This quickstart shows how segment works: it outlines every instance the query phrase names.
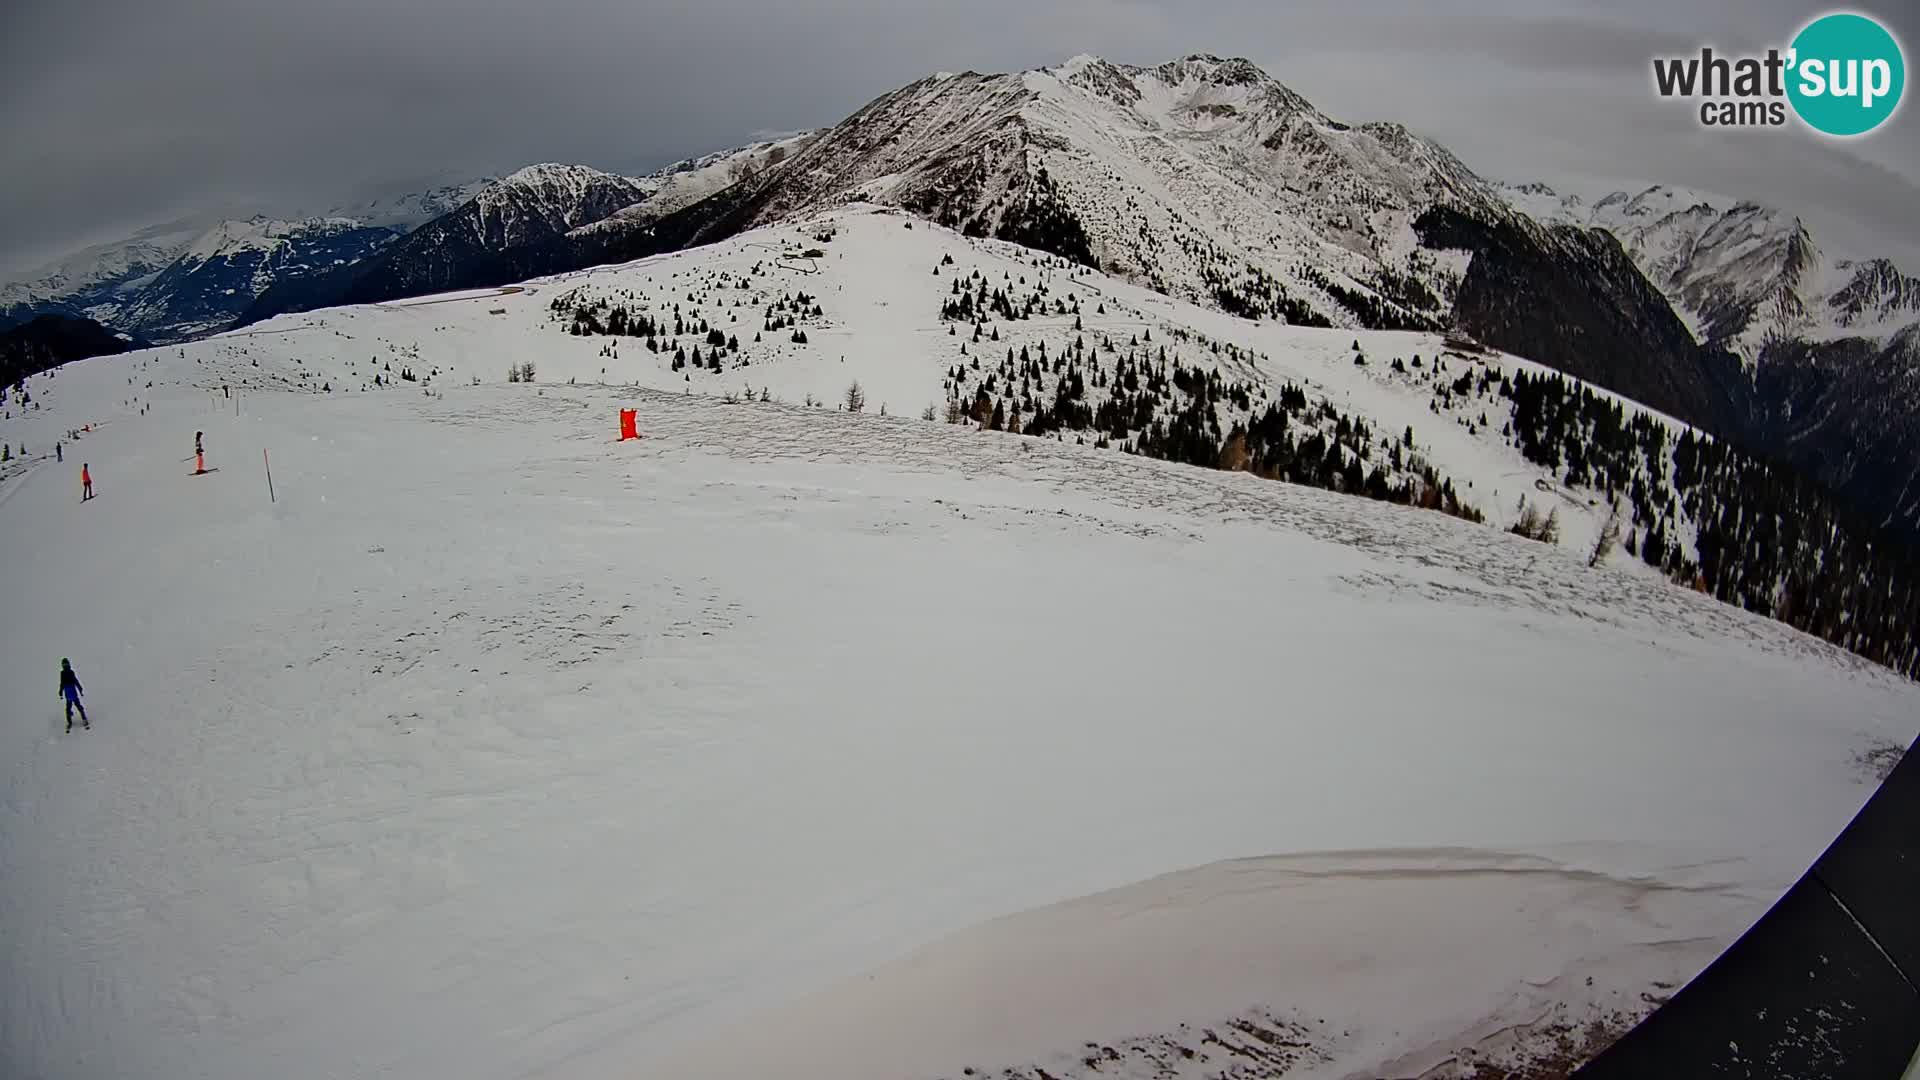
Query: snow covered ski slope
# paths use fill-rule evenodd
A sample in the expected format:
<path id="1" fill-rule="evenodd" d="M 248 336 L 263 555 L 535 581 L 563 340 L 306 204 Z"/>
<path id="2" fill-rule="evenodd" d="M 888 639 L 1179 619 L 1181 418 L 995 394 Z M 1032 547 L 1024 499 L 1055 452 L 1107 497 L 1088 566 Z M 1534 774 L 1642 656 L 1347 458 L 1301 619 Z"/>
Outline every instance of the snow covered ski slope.
<path id="1" fill-rule="evenodd" d="M 1913 685 L 1815 640 L 1643 574 L 1437 513 L 1080 445 L 926 421 L 972 329 L 937 318 L 955 273 L 1022 275 L 1008 250 L 857 211 L 813 225 L 833 239 L 766 232 L 713 250 L 451 302 L 316 312 L 193 345 L 88 361 L 36 379 L 0 435 L 29 456 L 0 468 L 0 969 L 0 1075 L 31 1077 L 842 1077 L 1223 1075 L 1286 1042 L 1258 1075 L 1416 1074 L 1470 1047 L 1517 1052 L 1494 1033 L 1628 1019 L 1704 965 L 1805 868 L 1872 790 L 1863 758 L 1917 733 Z M 1492 513 L 1536 478 L 1510 450 L 1426 409 L 1430 391 L 1383 369 L 1389 356 L 1434 355 L 1441 343 L 1413 334 L 1334 337 L 1209 317 L 1098 278 L 1076 286 L 1058 272 L 1048 298 L 1076 289 L 1082 314 L 996 322 L 981 351 L 1138 333 L 1200 360 L 1199 332 L 1240 345 L 1207 362 L 1344 399 L 1385 432 L 1411 423 L 1431 460 Z M 552 302 L 575 288 L 641 291 L 650 275 L 742 345 L 698 376 L 630 336 L 574 336 Z M 94 730 L 66 737 L 55 689 L 62 655 L 84 675 Z M 618 408 L 638 407 L 644 440 L 614 442 Z M 832 406 L 854 378 L 869 392 L 862 416 Z M 195 430 L 218 473 L 189 478 Z M 529 361 L 536 383 L 504 384 L 507 364 Z M 750 304 L 721 308 L 723 269 Z M 57 435 L 94 424 L 53 463 Z M 84 461 L 99 498 L 78 501 Z M 648 313 L 672 318 L 663 285 Z"/>
<path id="2" fill-rule="evenodd" d="M 1221 436 L 1279 401 L 1283 387 L 1299 387 L 1309 408 L 1294 417 L 1337 439 L 1335 413 L 1369 424 L 1375 464 L 1403 482 L 1425 462 L 1496 528 L 1515 521 L 1521 497 L 1560 514 L 1565 547 L 1588 548 L 1606 513 L 1588 492 L 1566 491 L 1555 472 L 1530 464 L 1499 431 L 1509 404 L 1479 379 L 1546 369 L 1501 353 L 1460 350 L 1438 334 L 1319 329 L 1245 320 L 1174 299 L 1012 244 L 963 236 L 890 209 L 857 205 L 793 223 L 759 229 L 708 247 L 511 286 L 285 316 L 178 349 L 178 355 L 254 386 L 350 393 L 501 382 L 511 367 L 533 361 L 538 383 L 607 383 L 841 408 L 849 383 L 860 382 L 870 411 L 945 419 L 949 400 L 971 408 L 977 394 L 1011 395 L 995 365 L 1013 367 L 1029 412 L 1056 395 L 1066 367 L 1114 374 L 1123 359 L 1140 368 L 1219 376 L 1213 413 Z M 1192 389 L 1160 386 L 1153 418 L 1168 426 Z M 947 315 L 960 293 L 983 287 L 1007 302 Z M 1089 377 L 1084 394 L 1089 408 L 1115 396 L 1112 386 Z M 1684 548 L 1691 527 L 1680 508 L 1672 532 Z M 1388 447 L 1410 433 L 1401 465 L 1387 461 Z M 1018 369 L 1043 360 L 1046 371 L 1021 381 Z M 1477 383 L 1463 394 L 1451 390 L 1464 375 Z M 636 332 L 644 318 L 656 333 L 649 339 Z M 1230 397 L 1235 386 L 1248 388 L 1244 404 Z M 404 370 L 422 381 L 396 383 Z M 1661 417 L 1674 434 L 1686 426 Z"/>

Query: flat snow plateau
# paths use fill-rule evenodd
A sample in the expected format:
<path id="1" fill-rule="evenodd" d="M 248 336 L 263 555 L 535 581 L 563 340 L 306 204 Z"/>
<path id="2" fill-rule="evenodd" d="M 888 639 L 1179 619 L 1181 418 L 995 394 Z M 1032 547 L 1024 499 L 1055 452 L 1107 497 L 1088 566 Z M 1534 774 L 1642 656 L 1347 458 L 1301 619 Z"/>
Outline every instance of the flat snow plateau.
<path id="1" fill-rule="evenodd" d="M 250 337 L 88 361 L 30 383 L 41 410 L 13 414 L 0 435 L 30 456 L 0 475 L 0 965 L 0 1075 L 39 1078 L 958 1077 L 964 1069 L 1021 1076 L 1412 1076 L 1513 1029 L 1642 1013 L 1735 938 L 1819 853 L 1872 791 L 1861 754 L 1915 736 L 1920 698 L 1913 685 L 1788 629 L 1644 576 L 1433 513 L 1060 443 L 902 418 L 640 388 L 498 382 L 484 295 L 465 304 L 321 313 Z M 489 384 L 330 394 L 248 390 L 237 411 L 211 387 L 371 352 L 340 330 L 380 319 L 467 321 L 450 339 Z M 85 682 L 93 730 L 66 735 L 54 688 L 62 655 Z M 95 423 L 58 466 L 44 456 L 58 431 Z M 612 441 L 621 406 L 639 408 L 645 440 Z M 188 476 L 195 429 L 218 471 Z M 99 497 L 78 501 L 79 462 L 90 463 Z M 552 284 L 496 302 L 544 306 Z"/>

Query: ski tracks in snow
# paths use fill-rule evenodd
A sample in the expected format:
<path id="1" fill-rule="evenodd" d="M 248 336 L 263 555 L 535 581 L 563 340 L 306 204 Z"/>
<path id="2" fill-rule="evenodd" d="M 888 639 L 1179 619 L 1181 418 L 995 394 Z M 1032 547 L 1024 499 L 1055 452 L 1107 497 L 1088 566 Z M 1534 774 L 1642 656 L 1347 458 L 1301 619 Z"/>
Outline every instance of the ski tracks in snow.
<path id="1" fill-rule="evenodd" d="M 1377 503 L 1239 474 L 1207 472 L 1123 454 L 899 417 L 851 417 L 821 409 L 766 403 L 733 404 L 650 391 L 607 392 L 572 386 L 579 394 L 638 401 L 655 442 L 641 451 L 656 455 L 714 452 L 739 461 L 851 465 L 880 461 L 926 473 L 1005 482 L 1027 499 L 1005 503 L 1007 511 L 1055 510 L 1085 525 L 1146 535 L 1200 535 L 1179 522 L 1236 523 L 1291 531 L 1407 565 L 1407 575 L 1359 574 L 1347 584 L 1362 592 L 1538 610 L 1619 627 L 1635 623 L 1684 631 L 1706 643 L 1734 640 L 1788 657 L 1815 657 L 1871 675 L 1879 670 L 1870 662 L 1754 614 L 1640 575 L 1585 567 L 1577 552 L 1547 547 L 1431 512 Z M 1037 487 L 1079 508 L 1068 510 L 1030 497 Z"/>
<path id="2" fill-rule="evenodd" d="M 178 457 L 162 421 L 121 424 L 90 453 L 118 483 L 85 509 L 35 481 L 5 508 L 5 680 L 18 717 L 0 783 L 0 962 L 36 991 L 0 1012 L 0 1062 L 17 1072 L 92 1075 L 604 1075 L 726 1019 L 776 1005 L 985 919 L 1225 857 L 1323 847 L 1455 843 L 1516 851 L 1573 834 L 1621 839 L 1624 850 L 1565 861 L 1653 874 L 1692 907 L 1664 938 L 1620 918 L 1649 898 L 1613 881 L 1481 873 L 1461 918 L 1550 880 L 1573 907 L 1543 902 L 1528 940 L 1571 944 L 1729 936 L 1855 810 L 1860 794 L 1846 740 L 1885 716 L 1912 716 L 1905 684 L 1780 625 L 1478 525 L 1308 489 L 945 424 L 605 387 L 540 385 L 456 388 L 443 395 L 264 395 L 209 439 L 241 459 L 271 437 L 278 503 L 237 470 L 202 482 L 137 483 L 139 463 Z M 69 651 L 100 712 L 93 732 L 51 736 L 55 665 Z M 1663 850 L 1741 854 L 1729 877 L 1751 895 L 1682 888 L 1712 872 L 1650 861 Z M 1305 997 L 1250 1023 L 1269 1033 L 1339 1012 Z M 1545 962 L 1488 969 L 1489 987 L 1558 977 Z M 1692 961 L 1669 951 L 1621 980 L 1636 990 Z M 1074 1025 L 1049 1013 L 1066 995 L 1033 1005 L 1049 1053 Z M 1377 892 L 1349 874 L 1324 908 L 1335 915 Z M 1249 986 L 1227 986 L 1206 1023 L 1247 1014 Z M 620 406 L 639 407 L 645 440 L 611 441 Z M 1432 881 L 1381 878 L 1419 911 Z M 1157 1009 L 1099 1039 L 1166 1031 Z M 1453 944 L 1412 921 L 1407 950 Z M 1848 716 L 1799 714 L 1838 699 Z M 1734 768 L 1747 785 L 1702 782 Z"/>

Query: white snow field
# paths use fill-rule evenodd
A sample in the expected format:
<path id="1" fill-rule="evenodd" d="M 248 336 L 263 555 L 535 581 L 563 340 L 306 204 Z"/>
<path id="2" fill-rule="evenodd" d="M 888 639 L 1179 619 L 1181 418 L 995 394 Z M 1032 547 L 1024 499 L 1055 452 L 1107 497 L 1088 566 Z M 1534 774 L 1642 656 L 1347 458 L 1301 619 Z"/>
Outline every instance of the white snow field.
<path id="1" fill-rule="evenodd" d="M 1920 730 L 1916 687 L 1809 637 L 1638 573 L 1439 514 L 1103 450 L 897 416 L 710 396 L 744 381 L 832 399 L 852 371 L 904 414 L 937 400 L 949 342 L 916 293 L 941 247 L 974 251 L 954 234 L 854 216 L 831 245 L 816 343 L 695 384 L 634 361 L 616 375 L 668 389 L 597 386 L 605 338 L 570 338 L 543 320 L 560 282 L 454 302 L 318 312 L 186 347 L 87 361 L 29 381 L 38 410 L 10 406 L 0 438 L 30 454 L 0 476 L 0 1075 L 33 1078 L 957 1077 L 1414 1075 L 1513 1048 L 1527 1032 L 1632 1018 L 1700 969 L 1803 871 L 1873 790 L 1859 756 Z M 1349 338 L 1247 326 L 1270 364 L 1369 401 L 1385 431 L 1427 416 L 1435 460 L 1484 487 L 1530 479 L 1516 455 L 1438 422 L 1417 392 L 1364 377 L 1336 388 Z M 764 237 L 591 276 L 636 282 L 784 241 Z M 66 734 L 55 689 L 62 656 L 85 682 L 93 729 Z M 372 356 L 442 378 L 363 392 L 349 370 Z M 1163 317 L 1213 318 L 1100 280 L 1104 295 Z M 613 442 L 618 408 L 639 408 L 643 441 Z M 44 457 L 57 433 L 91 423 L 59 465 Z M 1369 349 L 1427 349 L 1415 335 L 1361 335 Z M 503 385 L 507 362 L 536 359 L 536 385 Z M 218 471 L 189 476 L 195 430 Z M 916 276 L 878 260 L 883 228 Z M 99 497 L 78 501 L 82 460 Z"/>

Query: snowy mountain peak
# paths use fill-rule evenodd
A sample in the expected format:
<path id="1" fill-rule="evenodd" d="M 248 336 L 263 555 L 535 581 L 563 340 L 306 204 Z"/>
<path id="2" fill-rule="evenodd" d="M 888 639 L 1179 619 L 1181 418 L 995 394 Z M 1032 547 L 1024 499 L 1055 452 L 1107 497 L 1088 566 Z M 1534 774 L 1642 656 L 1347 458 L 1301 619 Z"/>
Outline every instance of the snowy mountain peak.
<path id="1" fill-rule="evenodd" d="M 649 190 L 644 200 L 625 207 L 597 221 L 574 228 L 570 234 L 578 239 L 600 233 L 611 234 L 644 226 L 664 216 L 684 208 L 779 164 L 819 133 L 808 130 L 676 162 L 636 180 Z"/>
<path id="2" fill-rule="evenodd" d="M 1889 259 L 1872 259 L 1860 263 L 1842 264 L 1851 274 L 1846 283 L 1827 300 L 1837 310 L 1839 324 L 1847 326 L 1904 317 L 1910 319 L 1920 312 L 1920 279 L 1902 273 Z M 1910 323 L 1906 329 L 1911 332 L 1920 323 Z"/>
<path id="3" fill-rule="evenodd" d="M 258 214 L 249 217 L 147 230 L 133 240 L 81 252 L 38 281 L 0 292 L 0 314 L 15 319 L 41 309 L 66 310 L 154 342 L 170 342 L 224 328 L 273 282 L 299 278 L 361 258 L 393 239 L 395 232 L 347 217 L 323 216 L 289 221 Z"/>
<path id="4" fill-rule="evenodd" d="M 1770 345 L 1797 340 L 1820 341 L 1845 336 L 1885 337 L 1912 320 L 1920 305 L 1910 278 L 1885 260 L 1854 260 L 1824 253 L 1803 219 L 1752 200 L 1659 183 L 1636 191 L 1614 191 L 1588 204 L 1538 183 L 1496 186 L 1510 205 L 1539 221 L 1604 229 L 1614 235 L 1649 280 L 1663 292 L 1700 341 L 1738 354 L 1751 368 Z"/>
<path id="5" fill-rule="evenodd" d="M 297 281 L 364 258 L 394 240 L 395 232 L 343 217 L 316 217 L 293 221 L 257 216 L 244 220 L 222 221 L 198 236 L 136 295 L 117 307 L 114 320 L 136 328 L 153 340 L 170 341 L 197 336 L 228 327 L 255 299 L 276 283 Z"/>
<path id="6" fill-rule="evenodd" d="M 1115 67 L 1111 63 L 1103 58 L 1091 53 L 1082 53 L 1074 56 L 1051 70 L 1055 74 L 1063 79 L 1069 78 L 1091 69 Z"/>
<path id="7" fill-rule="evenodd" d="M 576 201 L 607 190 L 629 188 L 638 183 L 635 179 L 610 173 L 585 165 L 547 162 L 525 166 L 483 189 L 477 198 L 484 202 L 531 196 L 552 201 Z"/>
<path id="8" fill-rule="evenodd" d="M 387 193 L 360 203 L 339 205 L 329 210 L 326 216 L 354 220 L 371 227 L 383 227 L 405 232 L 445 215 L 470 201 L 498 179 L 490 177 L 436 185 L 418 190 Z"/>
<path id="9" fill-rule="evenodd" d="M 472 203 L 483 217 L 514 217 L 528 213 L 546 220 L 550 228 L 562 231 L 602 219 L 617 210 L 645 199 L 657 187 L 656 183 L 620 176 L 584 165 L 547 162 L 525 166 L 478 193 Z"/>
<path id="10" fill-rule="evenodd" d="M 1231 105 L 1253 118 L 1265 117 L 1269 122 L 1304 114 L 1319 124 L 1331 122 L 1304 98 L 1244 58 L 1223 59 L 1205 54 L 1198 54 L 1157 66 L 1146 73 L 1178 94 L 1200 103 L 1215 106 Z"/>
<path id="11" fill-rule="evenodd" d="M 762 165 L 775 163 L 823 129 L 807 129 L 784 133 L 752 143 L 674 162 L 651 173 L 641 179 L 664 181 L 743 162 L 755 162 Z"/>
<path id="12" fill-rule="evenodd" d="M 1082 54 L 1056 67 L 1028 73 L 1027 88 L 1045 96 L 1055 86 L 1075 89 L 1127 109 L 1138 109 L 1147 119 L 1209 130 L 1245 121 L 1273 120 L 1304 112 L 1325 121 L 1304 99 L 1244 58 L 1223 59 L 1209 54 L 1195 54 L 1150 67 L 1116 64 L 1094 55 Z"/>
<path id="13" fill-rule="evenodd" d="M 1666 185 L 1653 185 L 1632 196 L 1626 203 L 1625 212 L 1638 216 L 1658 216 L 1675 212 L 1726 211 L 1740 204 L 1740 200 L 1681 187 Z"/>
<path id="14" fill-rule="evenodd" d="M 22 311 L 46 303 L 82 311 L 99 303 L 117 291 L 164 268 L 204 230 L 203 221 L 179 221 L 146 229 L 125 240 L 88 247 L 27 275 L 0 290 L 0 314 L 10 314 L 17 305 Z"/>
<path id="15" fill-rule="evenodd" d="M 1170 82 L 1200 81 L 1225 86 L 1251 85 L 1261 83 L 1276 83 L 1262 70 L 1247 59 L 1238 57 L 1224 59 L 1208 53 L 1195 53 L 1164 64 L 1153 70 L 1162 78 Z"/>
<path id="16" fill-rule="evenodd" d="M 1141 100 L 1141 93 L 1128 71 L 1097 56 L 1082 54 L 1057 67 L 1036 73 L 1052 78 L 1064 86 L 1074 87 L 1129 107 Z M 1041 90 L 1046 84 L 1036 79 L 1027 84 Z"/>
<path id="17" fill-rule="evenodd" d="M 182 255 L 203 258 L 239 247 L 267 248 L 273 240 L 291 230 L 292 224 L 258 216 L 249 219 L 222 221 L 196 239 Z"/>
<path id="18" fill-rule="evenodd" d="M 248 218 L 222 221 L 200 234 L 179 254 L 177 262 L 191 265 L 215 259 L 230 258 L 250 253 L 272 253 L 291 245 L 323 243 L 335 237 L 358 232 L 391 232 L 348 217 L 318 216 L 296 220 L 284 220 L 261 215 Z"/>
<path id="19" fill-rule="evenodd" d="M 1483 218 L 1510 218 L 1513 212 L 1452 154 L 1397 124 L 1339 124 L 1247 60 L 1200 53 L 1152 66 L 1123 65 L 1086 53 L 1048 69 L 923 79 L 882 96 L 796 151 L 789 161 L 728 196 L 736 206 L 702 217 L 737 230 L 860 199 L 900 206 L 964 231 L 1008 239 L 1152 283 L 1175 295 L 1231 305 L 1246 314 L 1339 325 L 1437 326 L 1458 269 L 1417 254 L 1412 220 L 1437 204 L 1470 209 Z"/>
<path id="20" fill-rule="evenodd" d="M 506 185 L 529 187 L 558 183 L 563 184 L 582 184 L 613 178 L 612 174 L 584 165 L 552 162 L 529 164 L 504 177 L 499 183 Z"/>
<path id="21" fill-rule="evenodd" d="M 584 165 L 547 162 L 525 166 L 502 178 L 483 190 L 478 197 L 481 201 L 497 201 L 504 198 L 513 198 L 528 193 L 547 198 L 575 198 L 596 188 L 633 182 L 628 179 Z"/>

